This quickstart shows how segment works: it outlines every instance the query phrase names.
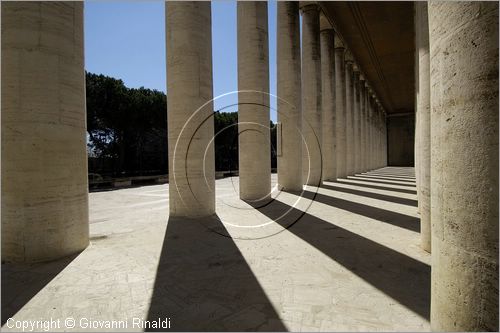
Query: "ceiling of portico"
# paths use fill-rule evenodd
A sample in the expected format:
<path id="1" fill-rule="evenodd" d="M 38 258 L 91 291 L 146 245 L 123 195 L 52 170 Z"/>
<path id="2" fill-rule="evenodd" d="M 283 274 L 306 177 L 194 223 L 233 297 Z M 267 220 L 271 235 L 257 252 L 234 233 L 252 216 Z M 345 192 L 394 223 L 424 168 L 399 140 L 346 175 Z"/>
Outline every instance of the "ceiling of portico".
<path id="1" fill-rule="evenodd" d="M 414 111 L 414 29 L 413 2 L 365 2 L 325 1 L 319 3 L 326 17 L 345 42 L 388 113 L 405 113 Z"/>

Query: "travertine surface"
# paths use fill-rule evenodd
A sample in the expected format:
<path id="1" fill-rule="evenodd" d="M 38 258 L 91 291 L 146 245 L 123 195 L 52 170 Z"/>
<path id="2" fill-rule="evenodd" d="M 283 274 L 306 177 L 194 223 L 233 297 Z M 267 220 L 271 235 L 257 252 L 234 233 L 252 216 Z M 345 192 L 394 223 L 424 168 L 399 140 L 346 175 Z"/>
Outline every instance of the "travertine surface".
<path id="1" fill-rule="evenodd" d="M 418 148 L 419 177 L 419 208 L 421 216 L 421 243 L 423 249 L 429 252 L 431 251 L 431 228 L 430 195 L 431 175 L 430 154 L 431 156 L 430 127 L 430 69 L 429 46 L 429 30 L 427 2 L 415 2 L 416 46 L 419 65 L 418 66 L 418 79 L 416 92 L 417 96 L 417 109 L 418 118 L 417 127 L 419 141 Z"/>
<path id="2" fill-rule="evenodd" d="M 498 331 L 498 259 L 499 210 L 498 175 L 499 168 L 498 149 L 498 119 L 499 115 L 498 94 L 498 2 L 430 2 L 428 6 L 430 35 L 431 127 L 431 168 L 432 278 L 432 328 L 439 331 Z"/>
<path id="3" fill-rule="evenodd" d="M 240 198 L 253 202 L 266 199 L 270 196 L 271 186 L 270 127 L 269 65 L 268 44 L 268 17 L 267 3 L 259 1 L 237 2 L 238 64 L 238 122 L 239 144 L 239 174 L 241 178 Z"/>
<path id="4" fill-rule="evenodd" d="M 88 246 L 88 214 L 85 91 L 83 40 L 83 2 L 25 2 L 16 1 L 1 3 L 2 53 L 1 84 L 1 179 L 2 261 L 31 262 L 55 259 L 79 251 Z"/>
<path id="5" fill-rule="evenodd" d="M 346 94 L 345 75 L 346 77 L 345 68 L 345 49 L 338 40 L 339 40 L 336 34 L 335 43 L 335 89 L 336 93 L 335 97 L 336 117 L 336 126 L 337 158 L 336 156 L 337 177 L 343 177 L 347 176 L 346 169 L 346 113 Z"/>
<path id="6" fill-rule="evenodd" d="M 186 2 L 172 1 L 166 3 L 166 40 L 168 76 L 167 80 L 168 100 L 168 143 L 169 149 L 170 193 L 171 202 L 170 211 L 171 216 L 206 216 L 214 213 L 215 208 L 214 177 L 214 147 L 211 141 L 214 136 L 213 121 L 206 121 L 213 119 L 213 103 L 211 35 L 211 5 L 207 2 Z"/>
<path id="7" fill-rule="evenodd" d="M 321 61 L 320 38 L 320 22 L 319 7 L 315 4 L 310 4 L 301 8 L 302 12 L 302 101 L 302 132 L 304 137 L 302 171 L 303 169 L 303 184 L 318 185 L 321 183 L 322 167 L 322 157 L 321 152 L 322 136 L 321 113 Z"/>
<path id="8" fill-rule="evenodd" d="M 335 33 L 333 29 L 325 29 L 320 32 L 321 50 L 321 64 L 322 100 L 321 104 L 322 110 L 321 118 L 322 134 L 322 162 L 323 166 L 322 175 L 322 180 L 335 180 L 337 176 L 337 157 L 336 128 L 335 83 L 335 52 L 334 43 Z"/>
<path id="9" fill-rule="evenodd" d="M 4 322 L 14 311 L 16 320 L 72 317 L 78 322 L 83 318 L 98 320 L 130 320 L 134 317 L 145 318 L 170 317 L 171 330 L 280 330 L 307 331 L 429 331 L 430 272 L 429 255 L 419 247 L 419 221 L 415 214 L 415 186 L 411 168 L 384 168 L 373 172 L 325 183 L 323 188 L 307 187 L 301 200 L 296 194 L 273 192 L 274 202 L 258 211 L 239 199 L 238 178 L 217 179 L 217 218 L 193 220 L 174 218 L 168 219 L 168 184 L 91 193 L 91 245 L 76 257 L 64 261 L 28 266 L 2 266 L 2 305 Z M 285 217 L 277 218 L 289 210 Z"/>
<path id="10" fill-rule="evenodd" d="M 346 117 L 346 174 L 351 175 L 355 173 L 354 168 L 355 153 L 354 136 L 354 104 L 353 81 L 353 61 L 352 57 L 348 51 L 347 53 L 345 67 L 346 103 L 345 101 Z"/>
<path id="11" fill-rule="evenodd" d="M 277 155 L 278 183 L 286 190 L 297 191 L 302 189 L 302 126 L 301 75 L 300 30 L 300 23 L 299 2 L 281 1 L 277 3 L 277 93 L 278 97 L 277 104 L 277 117 L 279 124 L 277 135 L 278 150 Z"/>

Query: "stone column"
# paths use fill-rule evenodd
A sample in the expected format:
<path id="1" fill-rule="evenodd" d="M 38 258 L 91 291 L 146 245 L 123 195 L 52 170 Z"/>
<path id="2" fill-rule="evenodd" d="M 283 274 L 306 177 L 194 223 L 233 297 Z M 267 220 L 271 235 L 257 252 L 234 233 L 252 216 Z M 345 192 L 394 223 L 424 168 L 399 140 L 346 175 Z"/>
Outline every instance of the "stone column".
<path id="1" fill-rule="evenodd" d="M 347 177 L 346 168 L 346 108 L 345 110 L 346 102 L 345 66 L 345 49 L 337 35 L 335 38 L 335 89 L 336 121 L 336 125 L 337 157 L 337 178 Z"/>
<path id="2" fill-rule="evenodd" d="M 348 52 L 348 56 L 346 58 L 346 81 L 345 79 L 346 85 L 346 172 L 348 176 L 354 173 L 354 121 L 353 117 L 354 111 L 353 76 L 353 61 L 352 57 Z"/>
<path id="3" fill-rule="evenodd" d="M 320 34 L 319 7 L 315 3 L 302 7 L 303 22 L 302 29 L 302 78 L 303 82 L 302 87 L 303 114 L 302 129 L 305 141 L 303 152 L 303 183 L 309 185 L 318 186 L 321 184 L 322 170 L 321 141 L 322 143 L 321 118 L 321 73 Z"/>
<path id="4" fill-rule="evenodd" d="M 301 73 L 299 3 L 290 1 L 277 2 L 277 79 L 278 105 L 278 155 L 277 159 L 278 169 L 278 183 L 285 191 L 302 191 L 302 158 L 301 115 Z"/>
<path id="5" fill-rule="evenodd" d="M 211 6 L 209 2 L 187 2 L 167 1 L 166 6 L 166 45 L 167 49 L 168 133 L 169 159 L 169 196 L 170 216 L 183 217 L 191 217 L 208 216 L 215 213 L 215 190 L 214 149 L 213 145 L 207 147 L 214 134 L 213 115 L 212 61 L 211 40 Z"/>
<path id="6" fill-rule="evenodd" d="M 1 49 L 1 140 L 2 144 L 1 189 L 2 260 L 8 262 L 33 262 L 57 259 L 83 250 L 89 242 L 88 187 L 86 139 L 85 83 L 83 37 L 83 2 L 1 2 L 1 28 L 2 32 Z"/>
<path id="7" fill-rule="evenodd" d="M 415 97 L 414 101 L 415 117 L 415 123 L 414 146 L 414 163 L 417 197 L 417 213 L 420 213 L 420 178 L 419 174 L 420 170 L 419 163 L 419 157 L 418 155 L 420 150 L 419 147 L 419 121 L 418 98 L 419 76 L 419 59 L 418 50 L 415 50 L 414 55 L 414 65 L 415 69 L 414 71 Z M 414 21 L 415 41 L 418 37 L 417 36 L 419 29 L 416 18 L 416 7 L 414 4 L 413 9 L 414 14 L 415 18 Z"/>
<path id="8" fill-rule="evenodd" d="M 498 119 L 499 115 L 498 94 L 498 2 L 428 2 L 428 16 L 430 33 L 431 139 L 431 217 L 432 229 L 431 328 L 436 331 L 498 331 L 498 270 L 499 200 Z"/>
<path id="9" fill-rule="evenodd" d="M 336 123 L 335 78 L 335 44 L 334 46 L 335 33 L 333 29 L 327 29 L 320 32 L 321 49 L 322 99 L 322 147 L 323 177 L 324 180 L 336 180 L 337 172 Z"/>
<path id="10" fill-rule="evenodd" d="M 370 90 L 371 90 L 367 82 L 365 82 L 365 93 L 364 98 L 365 102 L 364 109 L 364 144 L 364 170 L 365 172 L 369 170 L 369 162 L 370 164 L 369 155 L 369 110 L 370 94 Z"/>
<path id="11" fill-rule="evenodd" d="M 353 68 L 353 132 L 354 154 L 354 163 L 353 174 L 360 172 L 360 157 L 361 153 L 360 146 L 361 142 L 360 137 L 360 111 L 359 88 L 359 78 L 360 74 L 359 69 L 356 64 Z"/>
<path id="12" fill-rule="evenodd" d="M 373 140 L 372 133 L 373 135 L 372 126 L 373 102 L 372 91 L 370 90 L 368 95 L 367 118 L 367 155 L 368 167 L 367 169 L 368 171 L 373 169 Z"/>
<path id="13" fill-rule="evenodd" d="M 420 223 L 421 245 L 424 250 L 430 252 L 431 246 L 430 199 L 430 167 L 430 74 L 429 47 L 429 28 L 428 21 L 427 2 L 415 2 L 416 38 L 416 49 L 418 53 L 419 66 L 417 94 L 417 111 L 420 125 L 416 128 L 419 132 L 419 154 L 419 189 Z"/>
<path id="14" fill-rule="evenodd" d="M 384 166 L 388 166 L 388 151 L 387 128 L 387 114 L 384 114 L 384 136 L 384 156 L 383 158 Z"/>
<path id="15" fill-rule="evenodd" d="M 238 73 L 239 105 L 238 109 L 239 153 L 239 175 L 240 199 L 255 202 L 268 199 L 271 191 L 270 131 L 269 92 L 268 27 L 268 19 L 267 2 L 253 1 L 237 2 L 238 48 Z"/>
<path id="16" fill-rule="evenodd" d="M 374 151 L 375 147 L 374 143 L 375 141 L 375 116 L 376 98 L 372 97 L 370 105 L 370 169 L 372 170 L 376 168 L 375 165 L 375 155 Z"/>
<path id="17" fill-rule="evenodd" d="M 359 153 L 360 161 L 360 167 L 359 172 L 364 172 L 366 169 L 365 164 L 366 166 L 365 144 L 366 146 L 365 127 L 365 99 L 366 101 L 365 94 L 365 79 L 363 75 L 360 75 L 359 84 L 359 98 L 360 104 L 359 102 L 360 128 L 360 149 Z"/>
<path id="18" fill-rule="evenodd" d="M 382 120 L 384 109 L 380 107 L 380 111 L 378 115 L 377 124 L 378 131 L 377 134 L 377 163 L 379 168 L 381 168 L 383 164 L 382 163 Z"/>
<path id="19" fill-rule="evenodd" d="M 333 29 L 327 29 L 320 32 L 321 48 L 321 53 L 322 105 L 322 150 L 323 172 L 323 180 L 335 181 L 337 176 L 336 167 L 336 132 L 335 128 L 336 124 L 335 93 L 335 66 L 334 43 L 335 33 Z"/>
<path id="20" fill-rule="evenodd" d="M 377 163 L 378 153 L 377 151 L 378 147 L 378 111 L 379 113 L 378 99 L 374 105 L 373 114 L 373 136 L 372 143 L 373 165 L 373 169 L 377 169 L 378 167 L 378 161 Z"/>

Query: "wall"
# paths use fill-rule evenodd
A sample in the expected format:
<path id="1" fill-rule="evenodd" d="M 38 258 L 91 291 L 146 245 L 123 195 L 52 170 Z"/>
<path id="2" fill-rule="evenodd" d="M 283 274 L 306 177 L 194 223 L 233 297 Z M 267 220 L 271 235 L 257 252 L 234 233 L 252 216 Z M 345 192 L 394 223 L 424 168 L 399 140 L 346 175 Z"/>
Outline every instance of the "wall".
<path id="1" fill-rule="evenodd" d="M 414 166 L 414 147 L 415 125 L 415 114 L 407 114 L 401 115 L 391 115 L 387 120 L 388 150 L 388 165 L 393 166 Z"/>

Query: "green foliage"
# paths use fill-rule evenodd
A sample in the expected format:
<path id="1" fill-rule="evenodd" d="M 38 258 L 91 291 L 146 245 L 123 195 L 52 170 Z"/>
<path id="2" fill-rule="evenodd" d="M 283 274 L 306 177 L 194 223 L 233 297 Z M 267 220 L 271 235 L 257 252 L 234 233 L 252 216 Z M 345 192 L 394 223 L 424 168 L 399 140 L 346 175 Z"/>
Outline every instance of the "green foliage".
<path id="1" fill-rule="evenodd" d="M 159 174 L 168 174 L 167 97 L 163 92 L 143 88 L 135 89 L 127 88 L 122 81 L 108 76 L 86 73 L 87 129 L 88 135 L 89 173 L 95 173 L 114 177 L 130 175 Z M 215 165 L 217 171 L 238 170 L 238 117 L 237 112 L 228 113 L 216 112 L 214 116 L 215 152 Z M 271 121 L 271 140 L 273 147 L 276 147 L 276 130 L 274 125 Z M 275 149 L 271 148 L 272 167 L 276 167 Z"/>
<path id="2" fill-rule="evenodd" d="M 123 81 L 102 75 L 86 73 L 87 129 L 89 136 L 88 148 L 89 152 L 89 172 L 112 175 L 112 176 L 151 173 L 163 174 L 168 172 L 166 95 L 162 92 L 143 88 L 133 89 L 125 87 Z"/>

